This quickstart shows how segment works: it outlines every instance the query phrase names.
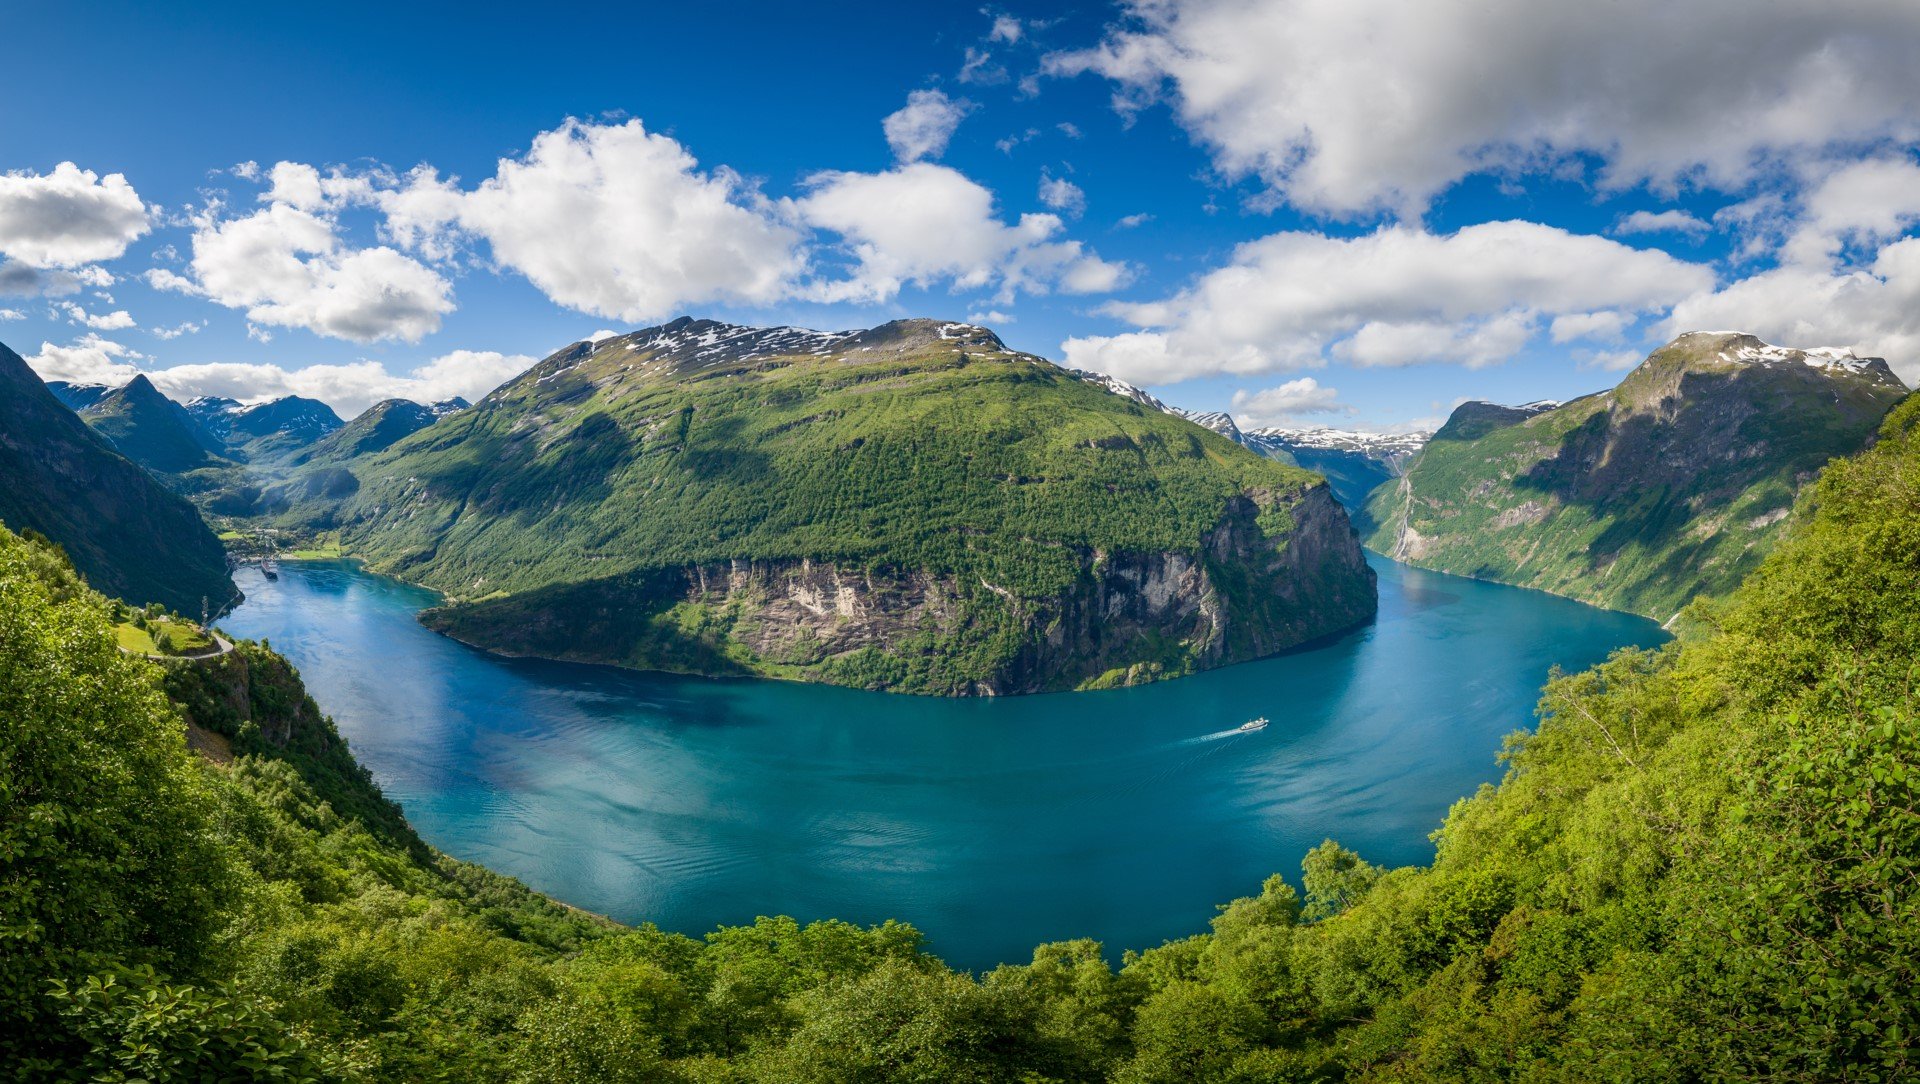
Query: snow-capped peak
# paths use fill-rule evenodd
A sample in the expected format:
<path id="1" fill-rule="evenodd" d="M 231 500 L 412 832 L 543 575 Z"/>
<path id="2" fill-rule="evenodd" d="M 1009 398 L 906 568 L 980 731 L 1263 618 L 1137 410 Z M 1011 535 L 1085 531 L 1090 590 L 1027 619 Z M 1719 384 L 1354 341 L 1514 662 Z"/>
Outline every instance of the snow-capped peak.
<path id="1" fill-rule="evenodd" d="M 1344 430 L 1319 426 L 1305 428 L 1265 427 L 1249 430 L 1247 435 L 1252 438 L 1294 447 L 1353 452 L 1378 458 L 1409 455 L 1420 450 L 1431 437 L 1431 432 L 1384 433 L 1356 430 Z"/>
<path id="2" fill-rule="evenodd" d="M 1689 332 L 1676 340 L 1720 340 L 1713 356 L 1721 362 L 1752 365 L 1801 364 L 1826 371 L 1891 376 L 1891 371 L 1883 358 L 1861 357 L 1851 347 L 1833 346 L 1798 348 L 1770 344 L 1749 333 L 1731 331 Z"/>

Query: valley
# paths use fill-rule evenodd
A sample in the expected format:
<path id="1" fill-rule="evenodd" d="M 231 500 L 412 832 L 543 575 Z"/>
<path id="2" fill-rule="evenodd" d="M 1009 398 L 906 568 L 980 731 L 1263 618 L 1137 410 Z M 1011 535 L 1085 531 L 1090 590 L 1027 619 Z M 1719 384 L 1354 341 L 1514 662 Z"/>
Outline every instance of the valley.
<path id="1" fill-rule="evenodd" d="M 161 5 L 75 0 L 5 7 L 7 106 L 0 110 L 0 1084 L 1893 1084 L 1920 1077 L 1920 276 L 1920 2 L 1197 0 L 851 5 Z"/>

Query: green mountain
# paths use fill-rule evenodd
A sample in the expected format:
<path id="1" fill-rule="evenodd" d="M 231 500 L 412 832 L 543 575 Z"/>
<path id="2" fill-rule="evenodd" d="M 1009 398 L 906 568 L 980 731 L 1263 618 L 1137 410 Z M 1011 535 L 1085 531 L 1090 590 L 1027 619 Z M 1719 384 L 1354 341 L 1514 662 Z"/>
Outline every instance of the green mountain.
<path id="1" fill-rule="evenodd" d="M 101 590 L 135 603 L 160 602 L 183 613 L 199 614 L 203 596 L 218 611 L 239 593 L 228 576 L 224 550 L 189 502 L 164 490 L 147 472 L 117 451 L 57 399 L 20 356 L 0 344 L 0 490 L 0 522 L 17 531 L 34 530 L 64 547 L 76 566 Z"/>
<path id="2" fill-rule="evenodd" d="M 109 391 L 81 410 L 81 417 L 120 452 L 150 470 L 167 474 L 177 474 L 205 467 L 226 465 L 217 454 L 222 443 L 203 430 L 185 408 L 160 393 L 143 373 L 122 387 Z"/>
<path id="3" fill-rule="evenodd" d="M 1513 408 L 1473 402 L 1460 407 L 1395 484 L 1376 490 L 1367 510 L 1376 526 L 1368 546 L 1401 560 L 1444 571 L 1533 587 L 1667 620 L 1692 597 L 1725 594 L 1757 565 L 1773 544 L 1800 488 L 1832 458 L 1856 453 L 1870 441 L 1880 420 L 1908 390 L 1882 361 L 1831 350 L 1801 351 L 1770 346 L 1749 335 L 1692 332 L 1656 351 L 1612 390 L 1565 403 Z"/>
<path id="4" fill-rule="evenodd" d="M 1198 427 L 1116 395 L 971 326 L 914 319 L 841 334 L 684 320 L 559 351 L 475 405 L 372 455 L 295 476 L 276 496 L 291 503 L 287 524 L 331 533 L 375 568 L 432 586 L 450 597 L 428 623 L 461 639 L 503 652 L 705 673 L 755 673 L 915 692 L 1004 693 L 1145 681 L 1269 654 L 1368 620 L 1375 606 L 1373 581 L 1347 520 L 1318 477 L 1265 459 Z"/>
<path id="5" fill-rule="evenodd" d="M 1828 467 L 1775 552 L 1686 639 L 1548 682 L 1538 728 L 1508 743 L 1505 779 L 1456 804 L 1438 833 L 1433 866 L 1383 870 L 1329 840 L 1304 857 L 1298 890 L 1278 876 L 1218 910 L 1206 932 L 1112 959 L 1086 939 L 1037 946 L 1030 964 L 958 975 L 927 954 L 912 927 L 768 918 L 694 937 L 596 920 L 422 845 L 352 757 L 284 660 L 250 643 L 215 664 L 151 663 L 116 652 L 108 606 L 77 583 L 55 553 L 0 532 L 0 807 L 0 888 L 10 945 L 0 956 L 0 1060 L 23 1079 L 92 1080 L 875 1082 L 1238 1084 L 1260 1081 L 1901 1081 L 1920 1073 L 1920 879 L 1920 728 L 1911 685 L 1920 654 L 1920 401 L 1896 408 L 1871 451 Z"/>
<path id="6" fill-rule="evenodd" d="M 296 464 L 336 462 L 383 450 L 435 422 L 444 414 L 467 406 L 463 401 L 450 401 L 444 409 L 401 399 L 389 399 L 376 404 L 341 427 L 327 434 L 294 455 L 291 461 Z M 453 407 L 452 402 L 459 402 L 459 407 Z"/>

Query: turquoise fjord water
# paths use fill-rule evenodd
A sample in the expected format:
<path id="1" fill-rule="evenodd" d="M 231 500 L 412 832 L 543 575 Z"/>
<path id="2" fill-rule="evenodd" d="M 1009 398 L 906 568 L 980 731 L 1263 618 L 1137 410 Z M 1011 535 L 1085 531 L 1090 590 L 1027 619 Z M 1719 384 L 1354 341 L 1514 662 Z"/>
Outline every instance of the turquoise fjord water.
<path id="1" fill-rule="evenodd" d="M 299 667 L 310 690 L 392 798 L 432 844 L 592 911 L 693 934 L 767 914 L 913 922 L 951 964 L 972 970 L 1026 960 L 1037 942 L 1094 936 L 1116 952 L 1202 931 L 1218 903 L 1252 892 L 1273 871 L 1296 878 L 1302 853 L 1330 835 L 1380 864 L 1430 861 L 1429 836 L 1453 801 L 1496 777 L 1501 736 L 1530 723 L 1538 689 L 1551 666 L 1586 667 L 1618 647 L 1664 640 L 1654 623 L 1542 594 L 1436 574 L 1373 558 L 1381 579 L 1377 623 L 1309 650 L 1161 684 L 1104 692 L 967 700 L 912 697 L 770 681 L 708 680 L 491 656 L 428 632 L 413 617 L 432 594 L 337 562 L 285 563 L 277 583 L 243 572 L 247 601 L 222 624 L 231 633 L 268 640 Z M 1239 734 L 1233 728 L 1259 714 L 1273 721 L 1263 732 Z"/>

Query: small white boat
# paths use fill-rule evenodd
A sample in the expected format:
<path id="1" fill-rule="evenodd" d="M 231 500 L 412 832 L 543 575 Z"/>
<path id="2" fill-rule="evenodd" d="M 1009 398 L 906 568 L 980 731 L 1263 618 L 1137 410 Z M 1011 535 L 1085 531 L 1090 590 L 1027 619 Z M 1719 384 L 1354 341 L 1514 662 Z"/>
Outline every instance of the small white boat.
<path id="1" fill-rule="evenodd" d="M 1241 725 L 1238 729 L 1241 732 L 1250 732 L 1262 729 L 1269 725 L 1269 720 L 1263 716 L 1254 719 Z"/>

